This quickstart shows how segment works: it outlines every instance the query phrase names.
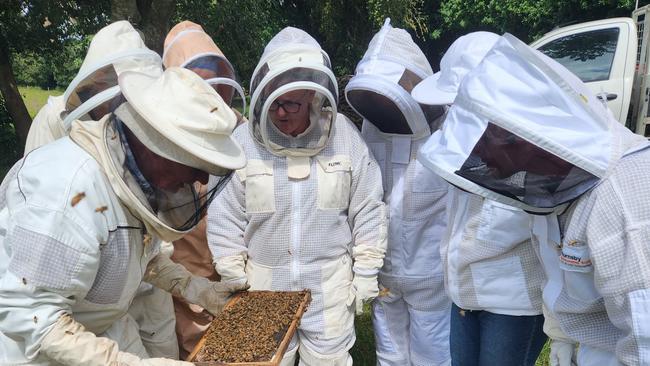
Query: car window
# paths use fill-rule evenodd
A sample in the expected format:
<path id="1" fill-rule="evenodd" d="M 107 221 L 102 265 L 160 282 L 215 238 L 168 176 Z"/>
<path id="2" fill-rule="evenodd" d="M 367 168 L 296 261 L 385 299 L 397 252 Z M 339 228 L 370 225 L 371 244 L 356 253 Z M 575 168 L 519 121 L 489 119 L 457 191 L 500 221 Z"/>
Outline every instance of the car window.
<path id="1" fill-rule="evenodd" d="M 600 81 L 609 79 L 618 39 L 619 32 L 619 28 L 610 28 L 592 31 L 569 35 L 550 42 L 540 47 L 539 50 L 557 61 L 575 74 L 584 82 Z"/>

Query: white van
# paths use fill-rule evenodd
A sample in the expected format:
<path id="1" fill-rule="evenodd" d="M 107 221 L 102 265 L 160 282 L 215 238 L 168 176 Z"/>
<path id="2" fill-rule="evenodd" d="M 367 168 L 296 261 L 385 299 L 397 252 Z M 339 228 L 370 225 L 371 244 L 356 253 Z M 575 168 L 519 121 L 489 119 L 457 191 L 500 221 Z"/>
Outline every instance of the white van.
<path id="1" fill-rule="evenodd" d="M 612 18 L 573 25 L 553 30 L 531 44 L 569 69 L 584 81 L 596 95 L 606 100 L 615 117 L 634 132 L 650 137 L 650 113 L 649 106 L 650 82 L 648 70 L 648 38 L 650 38 L 650 4 L 634 11 L 631 18 Z"/>

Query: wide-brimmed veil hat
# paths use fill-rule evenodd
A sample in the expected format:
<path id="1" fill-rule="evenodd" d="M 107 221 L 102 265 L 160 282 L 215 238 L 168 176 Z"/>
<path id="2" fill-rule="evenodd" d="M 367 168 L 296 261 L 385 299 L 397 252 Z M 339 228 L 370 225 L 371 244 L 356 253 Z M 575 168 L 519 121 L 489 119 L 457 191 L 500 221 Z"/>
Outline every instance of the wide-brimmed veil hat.
<path id="1" fill-rule="evenodd" d="M 224 169 L 233 170 L 243 168 L 246 162 L 242 147 L 230 136 L 236 125 L 236 116 L 219 95 L 200 77 L 187 69 L 173 67 L 168 69 L 159 77 L 153 77 L 147 74 L 136 72 L 125 72 L 119 76 L 119 84 L 125 97 L 129 103 L 115 112 L 141 142 L 155 153 L 168 159 L 219 176 Z"/>

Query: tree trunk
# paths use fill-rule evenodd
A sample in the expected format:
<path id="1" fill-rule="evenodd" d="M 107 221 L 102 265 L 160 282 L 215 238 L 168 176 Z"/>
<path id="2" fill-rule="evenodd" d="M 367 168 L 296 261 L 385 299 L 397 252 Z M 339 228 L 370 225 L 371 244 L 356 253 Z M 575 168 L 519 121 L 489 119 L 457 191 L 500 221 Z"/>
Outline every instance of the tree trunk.
<path id="1" fill-rule="evenodd" d="M 32 120 L 30 116 L 20 93 L 17 87 L 10 60 L 9 52 L 4 39 L 0 39 L 0 81 L 0 91 L 5 101 L 6 107 L 13 122 L 17 137 L 20 143 L 20 148 L 24 147 L 26 142 L 28 132 L 30 128 Z"/>
<path id="2" fill-rule="evenodd" d="M 145 43 L 149 48 L 162 55 L 164 40 L 170 27 L 170 22 L 175 10 L 175 0 L 111 0 L 111 21 L 128 20 L 137 28 L 143 32 Z"/>

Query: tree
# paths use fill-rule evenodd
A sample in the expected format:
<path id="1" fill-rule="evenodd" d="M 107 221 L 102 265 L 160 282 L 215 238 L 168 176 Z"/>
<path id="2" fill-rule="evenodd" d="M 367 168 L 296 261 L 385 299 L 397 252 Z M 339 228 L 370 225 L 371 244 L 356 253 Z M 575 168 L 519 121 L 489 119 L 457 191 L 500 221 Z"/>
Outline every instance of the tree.
<path id="1" fill-rule="evenodd" d="M 443 0 L 440 7 L 444 30 L 454 32 L 466 32 L 481 29 L 492 31 L 501 34 L 505 32 L 511 33 L 526 42 L 530 42 L 556 27 L 564 25 L 570 22 L 575 23 L 617 16 L 630 16 L 634 6 L 634 0 L 599 0 L 595 1 L 573 0 L 478 0 L 471 2 L 460 0 Z"/>
<path id="2" fill-rule="evenodd" d="M 2 81 L 0 88 L 8 112 L 11 117 L 20 146 L 24 145 L 31 123 L 31 119 L 17 88 L 12 62 L 14 55 L 24 58 L 31 54 L 32 60 L 41 61 L 46 70 L 48 82 L 55 80 L 61 86 L 65 86 L 74 77 L 83 59 L 90 39 L 89 35 L 94 34 L 111 20 L 128 19 L 144 32 L 146 45 L 157 52 L 162 53 L 163 42 L 175 9 L 173 0 L 78 0 L 4 0 L 0 5 L 0 77 Z"/>
<path id="3" fill-rule="evenodd" d="M 31 122 L 30 116 L 18 91 L 11 61 L 12 55 L 30 52 L 41 55 L 46 58 L 51 57 L 57 57 L 56 52 L 61 49 L 67 40 L 78 38 L 85 34 L 91 34 L 106 23 L 107 19 L 108 2 L 84 0 L 77 1 L 67 0 L 60 1 L 50 0 L 31 1 L 23 0 L 4 0 L 0 5 L 0 77 L 3 81 L 0 85 L 0 90 L 4 99 L 7 111 L 11 117 L 20 145 L 24 146 Z"/>
<path id="4" fill-rule="evenodd" d="M 175 11 L 175 0 L 111 0 L 111 21 L 126 20 L 130 21 L 135 27 L 143 32 L 146 46 L 162 55 L 163 51 L 163 45 L 166 35 L 169 30 L 172 17 Z"/>
<path id="5" fill-rule="evenodd" d="M 0 85 L 0 90 L 3 96 L 5 105 L 11 118 L 14 122 L 14 126 L 16 133 L 20 140 L 22 146 L 24 146 L 31 122 L 31 118 L 23 101 L 17 87 L 16 81 L 14 77 L 9 54 L 9 47 L 4 36 L 0 34 L 0 77 L 3 81 Z"/>
<path id="6" fill-rule="evenodd" d="M 247 88 L 250 77 L 267 42 L 287 23 L 286 16 L 282 11 L 280 1 L 266 0 L 231 0 L 225 1 L 183 0 L 176 3 L 177 12 L 174 19 L 175 23 L 185 20 L 189 20 L 201 25 L 212 38 L 234 67 L 241 81 L 243 87 Z"/>
<path id="7" fill-rule="evenodd" d="M 288 24 L 294 25 L 305 30 L 316 38 L 328 53 L 332 61 L 335 74 L 342 75 L 353 73 L 357 63 L 363 55 L 371 38 L 380 28 L 387 17 L 391 18 L 391 24 L 396 27 L 406 28 L 418 41 L 418 35 L 422 35 L 427 32 L 427 16 L 423 10 L 423 0 L 350 0 L 346 1 L 336 0 L 284 0 L 282 4 L 283 13 L 287 14 Z"/>

